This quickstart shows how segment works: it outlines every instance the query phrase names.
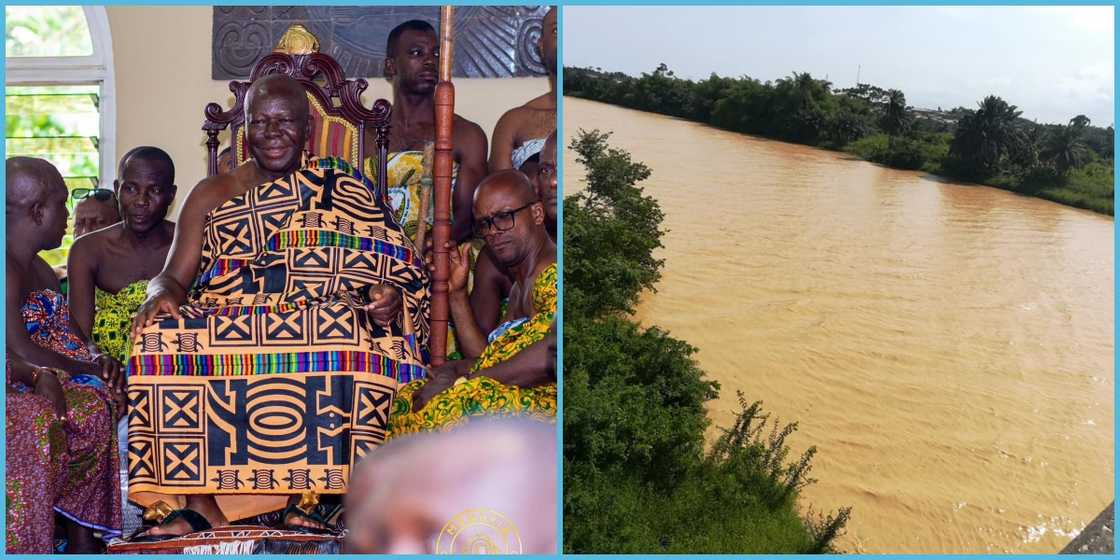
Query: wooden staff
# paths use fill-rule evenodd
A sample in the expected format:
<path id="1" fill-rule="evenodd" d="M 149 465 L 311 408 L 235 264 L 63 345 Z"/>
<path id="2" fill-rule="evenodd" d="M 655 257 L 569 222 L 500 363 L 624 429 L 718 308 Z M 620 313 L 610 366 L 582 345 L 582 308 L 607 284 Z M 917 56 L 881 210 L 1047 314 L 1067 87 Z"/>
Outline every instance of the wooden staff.
<path id="1" fill-rule="evenodd" d="M 449 314 L 448 296 L 449 256 L 447 245 L 451 237 L 451 179 L 453 162 L 452 139 L 454 108 L 454 88 L 451 82 L 451 72 L 453 56 L 452 28 L 453 12 L 452 6 L 442 6 L 440 24 L 441 32 L 439 81 L 435 90 L 435 140 L 434 187 L 435 191 L 433 235 L 434 259 L 435 268 L 432 293 L 430 344 L 431 366 L 438 366 L 446 361 Z"/>
<path id="2" fill-rule="evenodd" d="M 423 250 L 427 238 L 428 222 L 431 212 L 431 203 L 433 182 L 432 178 L 434 158 L 434 142 L 427 142 L 425 146 L 422 159 L 422 170 L 418 227 L 415 240 L 415 246 Z"/>

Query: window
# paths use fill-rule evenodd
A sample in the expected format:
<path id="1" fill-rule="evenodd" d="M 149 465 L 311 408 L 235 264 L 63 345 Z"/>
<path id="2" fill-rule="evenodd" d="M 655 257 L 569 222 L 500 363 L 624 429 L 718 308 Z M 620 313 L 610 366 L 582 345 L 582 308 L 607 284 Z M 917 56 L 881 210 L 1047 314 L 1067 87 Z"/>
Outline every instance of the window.
<path id="1" fill-rule="evenodd" d="M 70 189 L 102 186 L 110 188 L 115 176 L 115 97 L 110 34 L 105 7 L 49 6 L 5 6 L 6 54 L 6 156 L 28 155 L 47 159 L 59 169 Z M 64 264 L 72 238 L 68 234 L 61 247 L 43 255 L 52 266 Z"/>

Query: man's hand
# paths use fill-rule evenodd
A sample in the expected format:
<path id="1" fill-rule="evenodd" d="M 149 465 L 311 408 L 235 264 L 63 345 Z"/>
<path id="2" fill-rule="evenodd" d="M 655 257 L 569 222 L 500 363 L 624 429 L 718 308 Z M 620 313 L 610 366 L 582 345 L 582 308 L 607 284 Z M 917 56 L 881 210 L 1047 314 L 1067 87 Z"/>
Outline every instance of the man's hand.
<path id="1" fill-rule="evenodd" d="M 93 361 L 100 367 L 100 378 L 105 381 L 108 387 L 112 392 L 123 388 L 125 384 L 124 366 L 114 358 L 105 354 L 96 354 Z"/>
<path id="2" fill-rule="evenodd" d="M 372 302 L 366 305 L 365 309 L 370 318 L 377 324 L 383 327 L 388 327 L 400 315 L 402 308 L 402 297 L 399 289 L 389 285 L 379 285 L 371 288 L 370 295 Z"/>
<path id="3" fill-rule="evenodd" d="M 452 241 L 448 241 L 446 245 L 449 256 L 449 292 L 466 291 L 468 280 L 471 268 L 469 243 L 458 245 Z M 434 252 L 430 250 L 426 252 L 424 261 L 428 271 L 434 280 L 435 271 Z"/>
<path id="4" fill-rule="evenodd" d="M 417 412 L 421 410 L 437 395 L 452 386 L 458 378 L 465 376 L 469 372 L 470 360 L 460 360 L 447 362 L 429 371 L 429 380 L 417 391 L 413 395 L 413 402 L 412 411 Z"/>
<path id="5" fill-rule="evenodd" d="M 114 358 L 105 354 L 97 354 L 94 358 L 95 363 L 99 365 L 101 369 L 100 376 L 106 383 L 109 395 L 112 400 L 117 412 L 118 416 L 123 415 L 127 409 L 126 386 L 125 370 L 122 364 Z"/>
<path id="6" fill-rule="evenodd" d="M 36 368 L 38 375 L 33 392 L 46 398 L 51 401 L 53 407 L 60 418 L 64 418 L 67 413 L 67 405 L 61 382 L 52 369 L 39 367 L 41 368 Z"/>
<path id="7" fill-rule="evenodd" d="M 448 245 L 450 266 L 449 277 L 449 292 L 465 292 L 467 285 L 471 269 L 470 254 L 470 245 L 466 243 L 457 246 L 449 241 Z"/>
<path id="8" fill-rule="evenodd" d="M 173 295 L 167 292 L 162 292 L 155 296 L 148 298 L 139 308 L 133 320 L 131 336 L 133 340 L 139 338 L 143 330 L 154 322 L 156 317 L 161 314 L 167 314 L 177 320 L 181 320 L 179 309 L 179 303 Z"/>

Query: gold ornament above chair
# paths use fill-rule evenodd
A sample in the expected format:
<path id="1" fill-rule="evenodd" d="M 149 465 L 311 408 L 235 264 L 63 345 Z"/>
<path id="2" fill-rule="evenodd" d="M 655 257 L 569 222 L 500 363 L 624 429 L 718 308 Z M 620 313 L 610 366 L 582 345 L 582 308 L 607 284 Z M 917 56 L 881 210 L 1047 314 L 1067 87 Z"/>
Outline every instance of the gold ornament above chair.
<path id="1" fill-rule="evenodd" d="M 297 55 L 305 55 L 319 52 L 320 46 L 317 37 L 301 24 L 295 24 L 288 28 L 272 52 L 279 52 L 294 56 Z"/>

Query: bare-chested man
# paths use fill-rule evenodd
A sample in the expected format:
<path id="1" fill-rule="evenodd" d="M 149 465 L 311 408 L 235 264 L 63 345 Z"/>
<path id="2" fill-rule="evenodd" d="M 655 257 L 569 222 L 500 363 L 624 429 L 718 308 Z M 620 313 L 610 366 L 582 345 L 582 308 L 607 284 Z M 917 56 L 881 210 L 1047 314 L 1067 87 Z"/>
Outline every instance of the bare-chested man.
<path id="1" fill-rule="evenodd" d="M 556 394 L 554 360 L 549 355 L 555 320 L 557 287 L 556 248 L 545 227 L 545 211 L 532 184 L 522 172 L 510 169 L 492 174 L 480 183 L 475 196 L 475 234 L 485 240 L 498 264 L 510 272 L 513 282 L 503 323 L 491 331 L 482 330 L 474 320 L 466 290 L 470 266 L 467 245 L 460 245 L 452 250 L 449 301 L 459 343 L 465 355 L 477 358 L 447 362 L 431 370 L 429 381 L 411 383 L 400 390 L 398 398 L 411 404 L 411 413 L 403 413 L 406 407 L 396 406 L 390 422 L 393 437 L 411 432 L 440 429 L 474 415 L 495 413 L 520 414 L 547 419 L 554 417 Z"/>
<path id="2" fill-rule="evenodd" d="M 492 252 L 485 247 L 479 254 L 474 271 L 474 282 L 470 295 L 470 300 L 475 319 L 481 329 L 487 333 L 498 325 L 501 302 L 509 293 L 512 283 L 509 272 L 496 264 Z M 541 153 L 535 181 L 538 196 L 545 209 L 547 230 L 552 240 L 556 241 L 557 192 L 556 143 L 556 133 L 554 129 L 547 139 Z"/>
<path id="3" fill-rule="evenodd" d="M 174 235 L 175 224 L 165 218 L 177 192 L 174 182 L 174 164 L 166 152 L 156 147 L 142 146 L 129 151 L 120 161 L 117 180 L 114 184 L 123 220 L 113 227 L 98 230 L 75 241 L 69 255 L 69 298 L 75 321 L 82 330 L 100 349 L 122 362 L 127 360 L 130 341 L 128 334 L 132 316 L 145 298 L 146 284 L 162 270 Z"/>
<path id="4" fill-rule="evenodd" d="M 542 61 L 548 73 L 550 90 L 521 106 L 507 111 L 499 120 L 495 127 L 492 139 L 489 166 L 490 172 L 511 168 L 520 169 L 531 178 L 535 176 L 537 157 L 547 135 L 557 128 L 556 118 L 557 40 L 557 9 L 553 6 L 543 18 L 541 35 L 538 44 Z"/>
<path id="5" fill-rule="evenodd" d="M 423 172 L 421 163 L 424 146 L 435 141 L 435 119 L 434 92 L 438 80 L 439 40 L 432 25 L 420 20 L 409 20 L 392 29 L 387 41 L 387 54 L 384 64 L 384 75 L 392 83 L 393 99 L 389 145 L 389 197 L 398 219 L 410 236 L 414 236 L 419 213 L 420 181 Z M 486 174 L 487 139 L 480 126 L 456 114 L 453 123 L 452 140 L 457 171 L 452 197 L 453 239 L 462 240 L 470 236 L 472 220 L 472 203 L 475 186 Z M 372 131 L 367 131 L 366 162 L 372 161 L 376 147 Z M 366 164 L 366 176 L 375 177 L 374 166 Z"/>

